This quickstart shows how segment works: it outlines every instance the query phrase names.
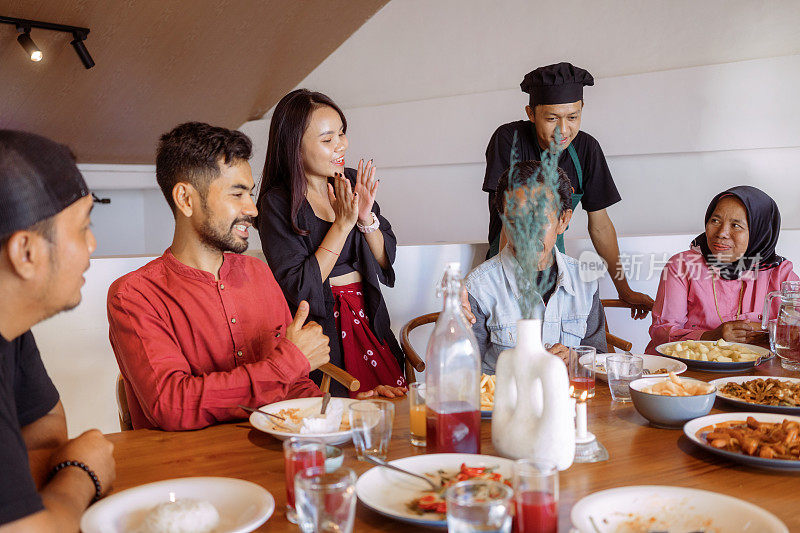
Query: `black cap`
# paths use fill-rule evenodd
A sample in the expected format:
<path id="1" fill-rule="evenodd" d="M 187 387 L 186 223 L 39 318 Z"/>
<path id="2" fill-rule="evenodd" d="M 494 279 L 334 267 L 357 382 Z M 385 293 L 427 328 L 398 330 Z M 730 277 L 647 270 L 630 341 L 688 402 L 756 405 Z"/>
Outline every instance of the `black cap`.
<path id="1" fill-rule="evenodd" d="M 520 85 L 522 91 L 531 95 L 530 105 L 572 103 L 583 99 L 583 86 L 594 86 L 594 79 L 588 71 L 566 62 L 560 63 L 537 68 L 526 75 Z"/>
<path id="2" fill-rule="evenodd" d="M 58 213 L 79 199 L 89 194 L 89 189 L 75 163 L 73 156 L 67 147 L 35 134 L 11 130 L 0 130 L 0 238 L 29 227 Z"/>

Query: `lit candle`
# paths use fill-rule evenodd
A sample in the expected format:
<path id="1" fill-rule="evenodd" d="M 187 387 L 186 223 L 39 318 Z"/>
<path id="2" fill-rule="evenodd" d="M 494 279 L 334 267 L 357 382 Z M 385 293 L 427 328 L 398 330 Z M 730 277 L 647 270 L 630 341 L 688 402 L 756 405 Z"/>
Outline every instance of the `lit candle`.
<path id="1" fill-rule="evenodd" d="M 588 391 L 584 391 L 581 395 L 580 400 L 576 406 L 576 412 L 577 420 L 576 418 L 577 439 L 582 440 L 587 438 L 588 431 L 587 426 L 587 404 L 586 400 L 588 395 Z"/>

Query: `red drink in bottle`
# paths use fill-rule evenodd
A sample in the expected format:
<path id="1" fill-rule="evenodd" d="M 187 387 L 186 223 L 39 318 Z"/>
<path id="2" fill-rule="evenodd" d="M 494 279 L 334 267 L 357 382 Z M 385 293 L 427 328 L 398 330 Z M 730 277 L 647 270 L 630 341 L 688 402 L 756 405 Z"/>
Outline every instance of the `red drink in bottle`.
<path id="1" fill-rule="evenodd" d="M 442 412 L 438 412 L 427 406 L 426 431 L 427 435 L 426 446 L 428 453 L 463 453 L 480 454 L 480 411 L 474 409 L 468 404 L 464 402 L 448 402 L 441 405 Z"/>
<path id="2" fill-rule="evenodd" d="M 558 513 L 557 504 L 552 494 L 538 491 L 524 491 L 515 495 L 516 512 L 513 529 L 514 533 L 557 533 L 558 527 Z"/>

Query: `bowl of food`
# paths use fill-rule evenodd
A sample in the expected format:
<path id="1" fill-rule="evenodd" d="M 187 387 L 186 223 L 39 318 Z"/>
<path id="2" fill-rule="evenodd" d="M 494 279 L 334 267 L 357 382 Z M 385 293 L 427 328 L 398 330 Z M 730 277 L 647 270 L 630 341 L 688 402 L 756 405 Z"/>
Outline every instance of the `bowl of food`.
<path id="1" fill-rule="evenodd" d="M 337 446 L 326 445 L 325 458 L 325 470 L 329 473 L 333 472 L 342 466 L 344 458 L 343 450 Z"/>
<path id="2" fill-rule="evenodd" d="M 632 401 L 637 411 L 653 425 L 658 427 L 673 428 L 682 427 L 685 422 L 708 414 L 713 406 L 716 396 L 716 388 L 711 384 L 691 378 L 680 378 L 671 372 L 668 378 L 641 378 L 632 382 L 630 386 Z"/>
<path id="3" fill-rule="evenodd" d="M 730 342 L 721 339 L 716 341 L 706 341 L 692 340 L 678 341 L 661 344 L 655 348 L 657 352 L 665 356 L 684 362 L 690 369 L 717 372 L 735 372 L 748 370 L 770 358 L 771 354 L 768 349 L 758 346 L 749 344 Z"/>

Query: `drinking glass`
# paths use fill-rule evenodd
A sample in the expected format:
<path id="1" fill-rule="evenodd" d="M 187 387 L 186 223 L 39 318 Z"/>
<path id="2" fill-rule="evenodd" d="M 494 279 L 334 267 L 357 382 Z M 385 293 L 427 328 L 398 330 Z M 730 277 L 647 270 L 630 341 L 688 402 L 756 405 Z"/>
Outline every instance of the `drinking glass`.
<path id="1" fill-rule="evenodd" d="M 502 483 L 485 480 L 473 480 L 456 483 L 446 490 L 447 510 L 447 524 L 449 533 L 462 533 L 485 532 L 510 533 L 512 522 L 512 502 L 513 492 L 511 488 Z"/>
<path id="2" fill-rule="evenodd" d="M 631 397 L 629 384 L 642 376 L 643 364 L 643 360 L 642 356 L 617 354 L 607 356 L 605 364 L 608 378 L 608 382 L 613 401 L 623 403 L 631 401 Z"/>
<path id="3" fill-rule="evenodd" d="M 297 515 L 295 509 L 294 479 L 297 474 L 308 468 L 319 467 L 324 469 L 326 445 L 322 442 L 307 438 L 294 437 L 284 441 L 283 445 L 285 460 L 285 472 L 287 501 L 286 505 L 287 519 L 293 523 L 297 523 Z"/>
<path id="4" fill-rule="evenodd" d="M 558 533 L 558 512 L 559 484 L 558 471 L 556 465 L 548 461 L 522 459 L 515 461 L 513 481 L 514 487 L 514 496 L 516 511 L 514 521 L 514 533 Z"/>
<path id="5" fill-rule="evenodd" d="M 356 477 L 354 472 L 349 468 L 341 467 L 327 474 L 324 468 L 317 467 L 306 469 L 298 473 L 295 478 L 296 509 L 299 527 L 303 533 L 349 533 L 353 531 L 356 505 L 356 493 L 355 489 Z"/>
<path id="6" fill-rule="evenodd" d="M 415 382 L 410 384 L 408 393 L 410 410 L 410 423 L 411 445 L 422 447 L 426 446 L 426 421 L 425 382 Z"/>
<path id="7" fill-rule="evenodd" d="M 589 346 L 578 346 L 569 348 L 568 369 L 570 384 L 572 387 L 572 396 L 579 399 L 585 390 L 587 394 L 586 398 L 593 398 L 595 395 L 595 374 L 596 348 Z"/>
<path id="8" fill-rule="evenodd" d="M 394 414 L 394 406 L 391 402 L 384 400 L 371 400 L 353 403 L 349 408 L 349 415 L 356 455 L 359 460 L 364 460 L 364 455 L 370 455 L 385 460 L 387 455 L 392 429 Z"/>

